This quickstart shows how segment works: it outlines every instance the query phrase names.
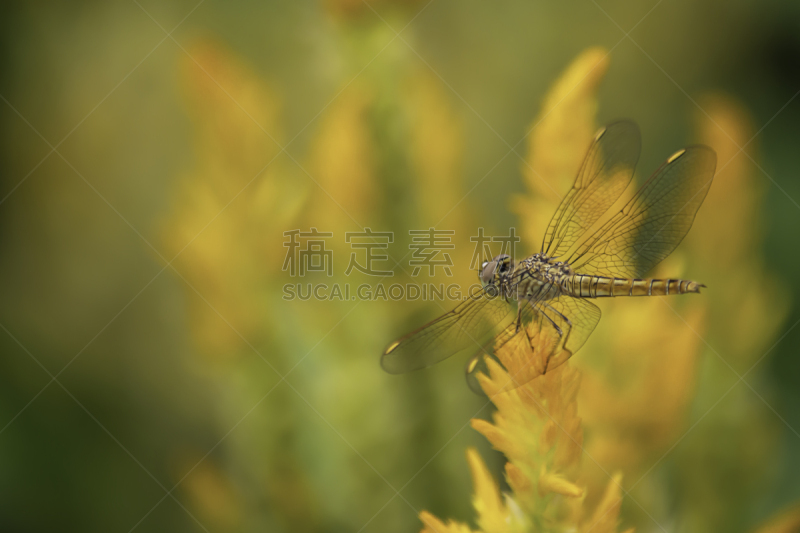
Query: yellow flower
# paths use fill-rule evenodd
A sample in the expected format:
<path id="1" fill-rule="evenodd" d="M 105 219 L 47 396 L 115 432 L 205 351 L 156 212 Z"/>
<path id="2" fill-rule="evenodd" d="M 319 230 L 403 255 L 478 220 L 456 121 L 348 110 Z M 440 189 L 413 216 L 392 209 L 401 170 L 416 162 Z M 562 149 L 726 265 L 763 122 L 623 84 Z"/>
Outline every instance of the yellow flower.
<path id="1" fill-rule="evenodd" d="M 450 520 L 446 524 L 433 515 L 424 510 L 420 514 L 420 519 L 425 525 L 425 526 L 421 533 L 472 533 L 473 531 L 470 527 L 465 524 Z"/>
<path id="2" fill-rule="evenodd" d="M 384 493 L 364 483 L 347 459 L 353 450 L 342 442 L 321 446 L 314 457 L 331 468 L 327 482 L 353 489 L 330 491 L 303 475 L 299 439 L 318 441 L 307 420 L 296 417 L 297 389 L 313 406 L 326 406 L 333 395 L 344 400 L 323 415 L 336 427 L 356 427 L 348 439 L 359 449 L 396 428 L 391 417 L 369 418 L 391 409 L 402 393 L 374 377 L 374 367 L 363 364 L 363 355 L 377 338 L 385 337 L 392 320 L 402 320 L 403 308 L 418 309 L 419 302 L 374 301 L 370 305 L 334 300 L 281 302 L 281 284 L 295 282 L 351 283 L 353 290 L 363 281 L 374 287 L 378 280 L 354 271 L 350 279 L 343 276 L 352 252 L 362 265 L 366 258 L 346 241 L 346 232 L 395 230 L 395 241 L 387 252 L 399 261 L 407 251 L 408 229 L 455 229 L 452 265 L 468 264 L 471 250 L 462 182 L 463 132 L 447 88 L 427 68 L 398 66 L 397 55 L 377 52 L 387 44 L 389 31 L 381 21 L 364 34 L 342 25 L 339 53 L 343 64 L 358 64 L 358 68 L 341 79 L 334 98 L 302 132 L 310 139 L 305 147 L 302 135 L 282 153 L 280 144 L 286 144 L 275 92 L 242 60 L 216 42 L 205 40 L 187 48 L 191 58 L 181 54 L 181 84 L 195 132 L 196 159 L 177 185 L 168 219 L 162 223 L 163 242 L 178 271 L 203 297 L 185 285 L 192 340 L 209 359 L 198 366 L 220 391 L 233 391 L 220 406 L 219 423 L 226 431 L 257 401 L 264 425 L 252 430 L 247 439 L 226 439 L 232 464 L 224 474 L 256 490 L 226 492 L 243 517 L 262 511 L 265 501 L 277 502 L 276 520 L 293 524 L 291 530 L 310 529 L 321 519 L 352 525 L 367 518 L 348 512 L 346 500 L 383 500 Z M 294 278 L 280 270 L 287 253 L 283 232 L 294 229 L 306 231 L 313 227 L 333 234 L 324 247 L 335 255 L 334 278 Z M 185 482 L 198 506 L 226 488 L 223 478 L 208 476 Z M 453 267 L 454 281 L 465 288 L 475 281 L 474 271 Z M 386 284 L 403 283 L 408 261 L 406 257 Z M 370 265 L 382 271 L 396 268 L 390 259 Z M 291 373 L 283 384 L 261 359 L 284 375 Z M 326 493 L 327 509 L 322 511 L 316 490 Z M 226 499 L 213 514 L 222 517 L 229 506 Z M 331 332 L 317 347 L 315 342 L 322 330 Z M 367 61 L 355 61 L 354 53 L 367 55 Z M 314 372 L 303 371 L 314 358 Z M 371 67 L 355 76 L 369 59 Z M 398 522 L 383 514 L 378 520 Z M 258 401 L 273 386 L 267 400 Z"/>
<path id="3" fill-rule="evenodd" d="M 302 180 L 314 179 L 313 203 L 306 213 L 313 214 L 313 223 L 325 228 L 342 227 L 350 231 L 359 229 L 357 225 L 369 219 L 368 215 L 374 208 L 374 200 L 377 196 L 375 181 L 375 155 L 377 151 L 369 129 L 368 114 L 374 98 L 371 90 L 362 83 L 356 81 L 344 90 L 334 103 L 324 112 L 312 147 L 311 160 L 308 166 L 311 177 L 302 176 Z"/>
<path id="4" fill-rule="evenodd" d="M 501 364 L 491 359 L 486 361 L 490 375 L 478 374 L 478 380 L 497 408 L 492 422 L 473 418 L 472 427 L 484 435 L 508 459 L 504 474 L 513 493 L 503 496 L 477 452 L 469 450 L 467 454 L 475 489 L 473 504 L 477 514 L 477 523 L 483 533 L 539 531 L 590 531 L 603 533 L 616 531 L 619 515 L 621 475 L 613 475 L 593 513 L 587 517 L 584 507 L 585 489 L 580 483 L 583 433 L 577 402 L 581 374 L 567 362 L 523 384 L 518 378 L 513 388 L 508 386 L 529 366 L 542 366 L 557 345 L 555 334 L 538 330 L 538 325 L 532 324 L 527 327 L 534 346 L 511 341 L 495 350 Z M 470 531 L 466 525 L 453 522 L 443 523 L 425 511 L 420 517 L 426 525 L 424 531 Z M 527 339 L 526 335 L 520 332 L 515 338 Z"/>
<path id="5" fill-rule="evenodd" d="M 523 243 L 533 250 L 539 250 L 543 233 L 556 206 L 573 182 L 591 140 L 597 129 L 594 122 L 597 107 L 596 96 L 597 88 L 607 70 L 609 62 L 607 50 L 592 47 L 580 54 L 553 85 L 545 98 L 539 116 L 534 120 L 531 133 L 528 137 L 528 160 L 522 166 L 522 171 L 529 194 L 513 196 L 511 207 L 521 221 Z"/>
<path id="6" fill-rule="evenodd" d="M 261 380 L 277 379 L 267 367 L 263 372 L 241 371 L 255 357 L 249 342 L 266 354 L 264 339 L 274 335 L 279 326 L 271 314 L 275 312 L 265 296 L 277 284 L 284 257 L 283 232 L 294 225 L 308 194 L 306 179 L 292 175 L 285 156 L 279 155 L 282 139 L 277 100 L 270 89 L 245 63 L 214 41 L 202 41 L 187 47 L 188 55 L 181 54 L 181 83 L 195 128 L 196 161 L 176 187 L 172 211 L 161 227 L 166 250 L 179 275 L 192 286 L 185 285 L 192 338 L 208 359 L 193 367 L 205 372 L 216 390 L 234 390 L 251 406 L 263 393 Z M 201 461 L 181 485 L 200 514 L 223 530 L 236 530 L 251 512 L 259 496 L 280 502 L 281 513 L 297 527 L 314 523 L 316 503 L 293 453 L 280 450 L 295 421 L 285 415 L 285 407 L 294 395 L 290 390 L 276 390 L 269 398 L 269 432 L 251 436 L 250 443 L 259 453 L 247 456 L 248 472 L 262 490 L 255 497 L 250 490 L 246 499 L 239 489 L 241 480 L 235 469 L 218 467 L 209 456 Z M 222 426 L 231 426 L 224 416 L 242 418 L 237 406 L 228 396 L 218 414 Z M 276 350 L 269 353 L 270 364 L 284 372 L 285 354 Z M 226 365 L 226 372 L 217 372 L 219 363 Z M 241 456 L 241 448 L 229 455 Z M 243 375 L 258 375 L 246 381 Z"/>
<path id="7" fill-rule="evenodd" d="M 193 294 L 189 309 L 193 336 L 204 353 L 229 356 L 237 351 L 241 342 L 237 331 L 247 338 L 257 338 L 263 329 L 263 303 L 252 294 L 264 286 L 265 274 L 280 271 L 283 257 L 274 250 L 282 250 L 282 226 L 295 217 L 304 200 L 305 189 L 290 182 L 279 157 L 281 129 L 277 116 L 278 103 L 271 90 L 246 66 L 216 42 L 202 41 L 189 47 L 189 56 L 180 55 L 183 88 L 196 129 L 196 165 L 178 182 L 172 212 L 163 225 L 162 233 L 169 260 L 177 256 L 174 265 L 178 272 L 193 285 L 216 310 Z M 221 321 L 217 311 L 229 322 Z"/>
<path id="8" fill-rule="evenodd" d="M 715 315 L 726 320 L 725 334 L 717 339 L 736 370 L 744 373 L 769 346 L 782 325 L 790 301 L 773 274 L 768 271 L 759 250 L 762 238 L 761 215 L 763 193 L 767 180 L 762 177 L 748 155 L 757 153 L 757 146 L 751 142 L 755 133 L 749 113 L 739 102 L 728 96 L 713 94 L 701 99 L 705 113 L 697 114 L 697 126 L 701 140 L 715 149 L 718 155 L 718 171 L 712 188 L 698 215 L 694 228 L 687 239 L 693 255 L 698 258 L 698 267 L 715 276 Z"/>

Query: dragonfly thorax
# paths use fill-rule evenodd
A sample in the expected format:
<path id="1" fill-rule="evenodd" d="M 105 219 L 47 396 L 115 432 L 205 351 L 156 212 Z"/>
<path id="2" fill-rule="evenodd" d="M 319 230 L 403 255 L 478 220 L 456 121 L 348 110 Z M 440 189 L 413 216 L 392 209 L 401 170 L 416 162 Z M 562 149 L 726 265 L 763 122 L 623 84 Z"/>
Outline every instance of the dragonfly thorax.
<path id="1" fill-rule="evenodd" d="M 536 253 L 524 260 L 520 264 L 520 268 L 527 270 L 529 276 L 542 284 L 549 284 L 561 286 L 566 279 L 574 273 L 570 265 L 566 262 L 551 258 L 542 253 Z"/>

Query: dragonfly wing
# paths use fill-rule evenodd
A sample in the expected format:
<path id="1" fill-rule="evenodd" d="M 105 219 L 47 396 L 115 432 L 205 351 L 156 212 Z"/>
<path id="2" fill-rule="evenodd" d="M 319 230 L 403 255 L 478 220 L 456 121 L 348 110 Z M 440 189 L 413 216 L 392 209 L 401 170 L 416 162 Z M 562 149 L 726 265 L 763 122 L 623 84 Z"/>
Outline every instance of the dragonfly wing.
<path id="1" fill-rule="evenodd" d="M 381 358 L 381 366 L 389 373 L 396 374 L 408 372 L 430 366 L 456 353 L 468 348 L 481 345 L 498 326 L 505 327 L 506 323 L 511 317 L 512 306 L 504 298 L 491 295 L 484 290 L 480 295 L 461 303 L 454 309 L 394 342 L 385 350 Z"/>
<path id="2" fill-rule="evenodd" d="M 550 300 L 526 301 L 522 313 L 523 326 L 518 331 L 515 320 L 493 339 L 494 345 L 490 343 L 472 357 L 466 368 L 468 386 L 477 394 L 483 395 L 482 389 L 476 375 L 480 373 L 488 374 L 486 359 L 491 358 L 505 367 L 509 375 L 509 382 L 503 386 L 501 390 L 511 390 L 527 383 L 546 372 L 562 364 L 581 348 L 595 328 L 601 317 L 601 310 L 589 300 L 562 295 Z M 560 340 L 552 345 L 547 353 L 536 353 L 543 348 L 537 337 L 547 329 L 549 335 L 557 335 L 552 332 L 557 330 Z M 508 353 L 498 358 L 494 353 L 499 349 L 506 345 L 516 350 L 521 350 L 526 353 L 513 355 Z M 510 358 L 512 368 L 504 365 L 501 359 Z M 530 326 L 533 321 L 538 322 L 538 328 Z"/>
<path id="3" fill-rule="evenodd" d="M 596 305 L 584 298 L 577 298 L 564 293 L 553 299 L 543 301 L 537 304 L 540 312 L 547 315 L 562 331 L 562 348 L 568 351 L 570 356 L 577 352 L 584 344 L 595 328 L 601 317 L 601 311 Z M 554 368 L 552 361 L 547 369 Z"/>
<path id="4" fill-rule="evenodd" d="M 568 261 L 576 271 L 613 277 L 641 277 L 674 250 L 688 232 L 701 205 L 711 185 L 716 165 L 716 154 L 710 147 L 698 145 L 689 147 L 676 153 L 663 164 L 623 208 L 577 248 Z"/>
<path id="5" fill-rule="evenodd" d="M 493 353 L 495 348 L 503 345 L 517 334 L 518 334 L 516 321 L 514 321 L 503 330 L 487 342 L 468 360 L 465 369 L 467 383 L 470 389 L 478 395 L 485 396 L 476 374 L 482 373 L 489 376 L 489 371 L 486 362 L 487 357 L 497 360 Z"/>
<path id="6" fill-rule="evenodd" d="M 524 330 L 532 320 L 535 315 L 532 305 L 527 299 L 519 303 L 522 307 L 520 314 L 522 326 L 518 329 L 518 324 L 516 318 L 495 336 L 491 338 L 468 360 L 465 371 L 468 386 L 475 393 L 481 396 L 485 396 L 477 376 L 478 372 L 489 376 L 489 371 L 486 362 L 486 358 L 491 358 L 502 365 L 494 354 L 496 350 L 500 349 L 517 336 L 524 335 Z"/>
<path id="7" fill-rule="evenodd" d="M 543 241 L 542 252 L 551 257 L 562 257 L 614 203 L 621 195 L 631 181 L 641 148 L 640 132 L 636 124 L 629 121 L 621 121 L 607 126 L 599 131 L 592 143 L 580 168 L 574 185 L 561 202 L 549 224 Z"/>
<path id="8" fill-rule="evenodd" d="M 565 362 L 581 348 L 593 331 L 600 320 L 601 312 L 597 306 L 588 300 L 563 294 L 552 299 L 536 301 L 532 303 L 539 326 L 538 330 L 527 330 L 526 337 L 529 348 L 529 360 L 523 365 L 519 365 L 511 374 L 511 381 L 503 388 L 511 389 L 524 385 L 539 376 L 558 367 Z M 552 344 L 540 343 L 537 337 L 549 328 L 549 332 L 556 331 L 558 340 Z"/>

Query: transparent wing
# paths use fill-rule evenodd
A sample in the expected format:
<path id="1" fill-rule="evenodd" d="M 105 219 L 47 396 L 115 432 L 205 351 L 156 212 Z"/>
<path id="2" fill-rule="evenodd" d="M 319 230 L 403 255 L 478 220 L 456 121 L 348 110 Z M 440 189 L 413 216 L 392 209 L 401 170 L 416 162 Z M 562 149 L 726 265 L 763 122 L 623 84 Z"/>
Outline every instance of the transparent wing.
<path id="1" fill-rule="evenodd" d="M 716 165 L 716 153 L 707 146 L 692 146 L 676 153 L 663 164 L 623 208 L 577 248 L 568 261 L 576 271 L 613 277 L 641 277 L 674 250 L 688 232 L 701 205 L 711 185 Z"/>
<path id="2" fill-rule="evenodd" d="M 477 376 L 480 373 L 489 375 L 489 371 L 486 362 L 487 357 L 497 360 L 493 353 L 496 346 L 502 346 L 512 338 L 519 333 L 517 330 L 516 320 L 496 336 L 492 338 L 473 355 L 467 362 L 465 369 L 465 373 L 468 386 L 474 393 L 480 396 L 485 396 Z"/>
<path id="3" fill-rule="evenodd" d="M 586 299 L 573 297 L 566 294 L 562 294 L 551 300 L 542 301 L 536 305 L 538 309 L 555 323 L 562 330 L 562 346 L 564 350 L 568 351 L 570 356 L 577 352 L 584 344 L 595 328 L 601 317 L 601 311 L 596 305 Z M 552 369 L 565 361 L 556 362 L 552 360 L 546 369 Z"/>
<path id="4" fill-rule="evenodd" d="M 546 372 L 555 368 L 562 364 L 581 348 L 595 328 L 601 317 L 601 310 L 588 300 L 562 294 L 554 299 L 531 302 L 526 301 L 522 314 L 523 327 L 517 329 L 515 320 L 493 339 L 494 344 L 488 344 L 471 358 L 466 367 L 467 381 L 470 388 L 479 395 L 484 395 L 476 374 L 481 373 L 487 374 L 486 358 L 492 358 L 503 366 L 509 374 L 509 383 L 502 388 L 506 390 L 511 390 L 527 383 Z M 537 336 L 548 327 L 557 332 L 559 340 L 548 353 L 534 353 L 543 347 L 537 340 Z M 495 355 L 503 346 L 521 352 L 512 357 L 508 354 L 499 358 Z M 538 321 L 538 328 L 530 328 L 530 322 Z"/>
<path id="5" fill-rule="evenodd" d="M 486 363 L 486 358 L 492 358 L 502 365 L 502 363 L 495 357 L 494 353 L 508 343 L 516 338 L 522 339 L 525 335 L 523 328 L 527 327 L 533 319 L 535 313 L 530 302 L 526 300 L 518 304 L 523 307 L 520 313 L 522 327 L 518 328 L 517 320 L 515 319 L 496 335 L 488 340 L 468 361 L 465 368 L 465 372 L 468 386 L 475 393 L 481 396 L 485 396 L 477 376 L 478 373 L 489 374 L 488 367 Z"/>
<path id="6" fill-rule="evenodd" d="M 463 302 L 449 312 L 397 340 L 386 349 L 381 358 L 381 365 L 387 372 L 395 374 L 408 372 L 430 366 L 454 354 L 470 347 L 479 346 L 499 327 L 505 328 L 507 320 L 511 319 L 512 305 L 501 297 L 490 295 L 486 290 L 479 295 Z"/>
<path id="7" fill-rule="evenodd" d="M 607 126 L 599 131 L 591 145 L 580 168 L 574 185 L 561 202 L 550 222 L 543 241 L 542 252 L 551 257 L 562 257 L 614 203 L 621 195 L 631 181 L 641 148 L 640 132 L 636 124 L 629 121 L 621 121 Z"/>

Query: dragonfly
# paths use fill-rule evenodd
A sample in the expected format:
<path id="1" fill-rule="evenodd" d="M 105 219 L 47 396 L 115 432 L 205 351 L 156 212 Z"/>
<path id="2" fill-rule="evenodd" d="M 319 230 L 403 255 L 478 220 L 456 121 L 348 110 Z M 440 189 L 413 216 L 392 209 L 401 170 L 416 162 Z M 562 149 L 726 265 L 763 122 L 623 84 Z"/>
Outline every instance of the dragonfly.
<path id="1" fill-rule="evenodd" d="M 564 362 L 582 347 L 600 320 L 601 311 L 591 300 L 608 297 L 659 296 L 699 293 L 704 285 L 693 280 L 644 278 L 645 274 L 671 253 L 687 234 L 711 185 L 716 167 L 716 152 L 704 145 L 689 146 L 671 155 L 626 203 L 620 199 L 632 181 L 641 148 L 640 130 L 633 121 L 624 120 L 602 127 L 593 138 L 572 187 L 561 201 L 547 227 L 540 251 L 517 262 L 505 253 L 481 264 L 478 274 L 483 289 L 463 301 L 450 311 L 390 344 L 381 355 L 381 365 L 388 373 L 397 374 L 425 368 L 465 350 L 479 348 L 468 366 L 468 373 L 476 368 L 475 359 L 487 353 L 487 346 L 497 348 L 526 329 L 531 320 L 537 320 L 557 333 L 558 347 L 553 353 L 566 354 L 547 361 L 542 373 Z"/>

